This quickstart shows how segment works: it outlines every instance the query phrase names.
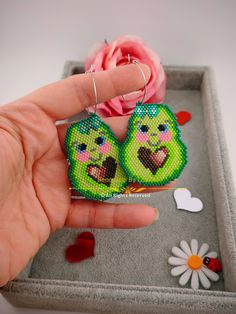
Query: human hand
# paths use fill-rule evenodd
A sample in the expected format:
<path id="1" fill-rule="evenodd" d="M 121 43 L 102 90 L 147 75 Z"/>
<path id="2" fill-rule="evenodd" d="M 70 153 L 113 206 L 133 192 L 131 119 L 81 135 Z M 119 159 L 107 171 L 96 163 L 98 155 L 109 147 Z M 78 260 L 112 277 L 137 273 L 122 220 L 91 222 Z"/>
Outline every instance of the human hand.
<path id="1" fill-rule="evenodd" d="M 0 192 L 0 286 L 4 285 L 18 274 L 46 241 L 51 233 L 63 227 L 122 228 L 132 228 L 141 227 L 151 224 L 157 215 L 157 210 L 145 205 L 112 204 L 85 200 L 71 200 L 70 186 L 67 175 L 68 167 L 64 152 L 63 141 L 65 134 L 65 126 L 55 126 L 56 120 L 65 119 L 79 112 L 94 102 L 94 93 L 89 73 L 73 76 L 42 88 L 10 104 L 0 107 L 0 171 L 1 175 Z M 99 101 L 103 102 L 116 96 L 128 93 L 141 88 L 143 84 L 143 80 L 136 65 L 126 65 L 107 71 L 95 73 Z M 114 132 L 119 133 L 121 123 L 116 119 L 109 118 L 108 122 Z M 140 65 L 148 79 L 149 71 L 146 65 Z M 126 118 L 122 123 L 122 131 L 120 135 L 125 133 Z"/>

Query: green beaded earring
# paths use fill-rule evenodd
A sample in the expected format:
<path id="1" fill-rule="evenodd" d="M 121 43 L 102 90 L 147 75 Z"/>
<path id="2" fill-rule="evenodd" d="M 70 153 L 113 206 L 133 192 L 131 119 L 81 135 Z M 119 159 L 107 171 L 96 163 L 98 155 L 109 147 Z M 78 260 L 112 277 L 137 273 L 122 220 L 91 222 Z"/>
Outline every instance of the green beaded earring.
<path id="1" fill-rule="evenodd" d="M 187 162 L 187 149 L 181 139 L 181 134 L 174 114 L 168 106 L 164 104 L 142 104 L 146 93 L 146 79 L 142 69 L 137 62 L 134 62 L 139 68 L 144 78 L 145 84 L 144 95 L 142 101 L 137 104 L 133 113 L 129 120 L 128 133 L 126 138 L 122 145 L 120 153 L 120 162 L 130 181 L 134 181 L 146 186 L 159 186 L 164 185 L 174 180 L 179 177 Z"/>
<path id="2" fill-rule="evenodd" d="M 94 113 L 90 113 L 88 118 L 72 124 L 68 129 L 66 134 L 65 143 L 66 152 L 69 165 L 69 169 L 68 176 L 73 189 L 77 190 L 80 194 L 89 199 L 98 200 L 105 200 L 115 195 L 122 193 L 128 185 L 128 180 L 126 175 L 119 163 L 119 156 L 120 144 L 108 125 L 105 124 L 96 114 L 96 108 L 98 101 L 96 86 L 94 76 L 92 70 L 90 72 L 93 83 L 94 92 L 96 101 L 95 109 Z"/>

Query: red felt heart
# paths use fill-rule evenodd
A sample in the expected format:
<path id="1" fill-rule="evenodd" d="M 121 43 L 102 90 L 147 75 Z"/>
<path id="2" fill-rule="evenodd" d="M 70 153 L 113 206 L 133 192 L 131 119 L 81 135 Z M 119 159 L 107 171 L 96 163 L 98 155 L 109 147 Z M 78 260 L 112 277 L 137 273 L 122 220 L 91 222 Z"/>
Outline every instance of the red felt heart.
<path id="1" fill-rule="evenodd" d="M 89 258 L 94 257 L 94 253 L 95 241 L 94 235 L 90 232 L 83 232 L 77 236 L 76 243 L 67 247 L 65 254 L 67 261 L 71 263 L 78 263 L 85 259 Z"/>
<path id="2" fill-rule="evenodd" d="M 182 112 L 175 113 L 175 115 L 177 119 L 177 121 L 179 125 L 183 125 L 188 122 L 191 118 L 192 117 L 190 113 L 186 111 L 180 111 Z"/>

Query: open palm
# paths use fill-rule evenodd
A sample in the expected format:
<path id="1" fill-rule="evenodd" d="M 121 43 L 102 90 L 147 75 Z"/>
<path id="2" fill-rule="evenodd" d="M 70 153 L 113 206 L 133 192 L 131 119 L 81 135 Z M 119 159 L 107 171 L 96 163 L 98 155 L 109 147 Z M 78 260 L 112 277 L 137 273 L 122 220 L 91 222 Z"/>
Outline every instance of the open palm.
<path id="1" fill-rule="evenodd" d="M 0 286 L 4 285 L 9 280 L 14 278 L 24 267 L 48 238 L 50 233 L 64 226 L 73 227 L 116 228 L 128 228 L 141 227 L 149 224 L 154 220 L 156 213 L 154 209 L 144 205 L 139 205 L 139 211 L 136 205 L 122 205 L 96 202 L 85 200 L 71 200 L 70 185 L 67 176 L 68 168 L 62 144 L 65 133 L 65 126 L 56 126 L 55 121 L 70 117 L 95 102 L 90 75 L 84 74 L 71 77 L 44 87 L 17 101 L 0 108 L 0 171 L 1 175 L 0 192 Z M 95 73 L 95 77 L 100 101 L 104 101 L 116 96 L 136 90 L 142 87 L 143 82 L 136 65 L 127 65 L 113 70 Z M 111 118 L 107 121 L 116 133 L 124 129 L 122 124 Z M 141 65 L 147 77 L 149 72 L 146 66 Z M 128 124 L 125 118 L 123 124 Z"/>

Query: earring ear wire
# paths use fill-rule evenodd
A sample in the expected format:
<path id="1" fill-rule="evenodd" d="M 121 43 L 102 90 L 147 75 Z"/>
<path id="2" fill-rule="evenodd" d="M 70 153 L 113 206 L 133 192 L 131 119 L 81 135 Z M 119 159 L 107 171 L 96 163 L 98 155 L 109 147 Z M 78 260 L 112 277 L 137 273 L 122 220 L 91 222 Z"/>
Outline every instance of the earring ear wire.
<path id="1" fill-rule="evenodd" d="M 144 93 L 142 98 L 141 103 L 143 103 L 146 96 L 147 90 L 147 82 L 144 72 L 139 64 L 140 63 L 136 60 L 132 60 L 132 64 L 133 64 L 137 65 L 142 75 L 144 82 Z M 128 63 L 126 64 L 130 64 L 131 62 L 131 58 L 129 53 L 127 56 Z M 126 101 L 124 97 L 124 95 L 121 96 L 124 102 Z"/>
<path id="2" fill-rule="evenodd" d="M 94 112 L 94 114 L 96 114 L 98 102 L 98 97 L 97 92 L 96 83 L 94 75 L 95 69 L 94 70 L 94 66 L 93 64 L 89 67 L 91 68 L 87 71 L 86 72 L 87 74 L 88 72 L 91 76 L 93 87 L 95 99 Z"/>
<path id="3" fill-rule="evenodd" d="M 147 88 L 146 89 L 147 83 L 147 81 L 143 70 L 137 60 L 133 60 L 132 63 L 138 66 L 139 69 L 142 75 L 144 82 L 144 92 L 143 97 L 141 101 L 141 103 L 143 103 L 146 96 L 146 92 Z"/>

